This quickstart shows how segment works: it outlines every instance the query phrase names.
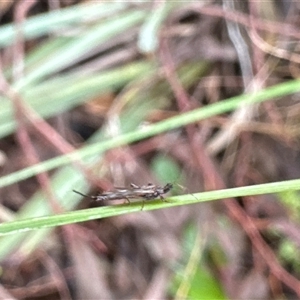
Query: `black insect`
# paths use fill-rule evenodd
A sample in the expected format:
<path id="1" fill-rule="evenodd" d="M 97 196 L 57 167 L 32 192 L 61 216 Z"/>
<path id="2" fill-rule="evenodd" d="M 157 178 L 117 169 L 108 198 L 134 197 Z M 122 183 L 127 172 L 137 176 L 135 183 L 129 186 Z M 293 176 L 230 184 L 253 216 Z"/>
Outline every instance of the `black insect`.
<path id="1" fill-rule="evenodd" d="M 172 183 L 168 183 L 162 187 L 150 183 L 147 185 L 139 186 L 131 183 L 129 188 L 123 187 L 115 187 L 114 190 L 105 192 L 94 196 L 89 196 L 81 193 L 75 190 L 72 190 L 76 193 L 82 196 L 88 197 L 96 201 L 116 200 L 125 199 L 129 202 L 131 201 L 128 199 L 136 199 L 141 198 L 145 200 L 149 200 L 159 198 L 164 200 L 163 195 L 169 192 L 173 187 Z"/>

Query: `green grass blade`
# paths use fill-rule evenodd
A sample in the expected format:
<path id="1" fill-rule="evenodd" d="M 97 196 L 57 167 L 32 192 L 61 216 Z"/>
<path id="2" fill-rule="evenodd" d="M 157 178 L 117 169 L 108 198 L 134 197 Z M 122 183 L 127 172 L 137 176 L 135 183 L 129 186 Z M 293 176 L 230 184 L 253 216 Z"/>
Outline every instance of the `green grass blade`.
<path id="1" fill-rule="evenodd" d="M 95 2 L 89 5 L 83 4 L 77 5 L 62 9 L 49 12 L 32 17 L 27 20 L 22 24 L 22 28 L 25 39 L 29 40 L 30 39 L 37 38 L 56 30 L 62 30 L 62 28 L 68 28 L 68 26 L 78 26 L 78 24 L 85 20 L 101 19 L 115 14 L 128 6 L 126 3 L 119 2 L 115 3 L 97 3 Z M 5 47 L 10 45 L 15 42 L 17 31 L 16 25 L 14 23 L 1 26 L 0 47 Z"/>
<path id="2" fill-rule="evenodd" d="M 72 75 L 62 75 L 33 87 L 29 87 L 24 94 L 23 98 L 28 104 L 33 109 L 41 116 L 45 118 L 51 117 L 73 108 L 91 99 L 93 96 L 108 92 L 111 90 L 121 88 L 128 83 L 147 74 L 151 74 L 156 69 L 151 64 L 144 61 L 133 63 L 97 74 L 93 74 L 85 76 Z M 1 104 L 0 117 L 0 137 L 6 136 L 15 130 L 16 123 L 14 118 L 13 109 L 10 101 L 4 99 Z"/>
<path id="3" fill-rule="evenodd" d="M 37 229 L 47 228 L 92 220 L 99 219 L 130 213 L 141 211 L 141 202 L 136 203 L 126 204 L 114 206 L 109 206 L 82 210 L 69 212 L 57 215 L 39 217 L 19 220 L 0 224 L 0 236 Z M 204 202 L 235 197 L 276 193 L 294 190 L 300 190 L 300 181 L 298 178 L 297 180 L 293 180 L 256 185 L 229 189 L 211 191 L 207 192 L 190 194 L 168 198 L 167 201 L 155 200 L 146 202 L 142 210 L 147 211 L 177 206 Z"/>
<path id="4" fill-rule="evenodd" d="M 75 41 L 71 40 L 64 48 L 60 48 L 44 61 L 44 63 L 37 67 L 20 80 L 13 85 L 16 90 L 21 90 L 36 81 L 39 81 L 45 77 L 53 74 L 61 70 L 72 63 L 98 45 L 121 33 L 140 22 L 145 17 L 146 13 L 143 11 L 132 11 L 120 16 L 117 16 L 108 21 L 103 24 L 98 24 L 89 29 L 86 33 L 80 35 Z"/>
<path id="5" fill-rule="evenodd" d="M 85 147 L 67 155 L 57 157 L 33 166 L 21 170 L 0 178 L 0 188 L 28 178 L 44 171 L 48 171 L 61 166 L 68 164 L 75 159 L 87 157 L 98 153 L 102 153 L 110 149 L 124 145 L 174 129 L 220 114 L 231 111 L 242 105 L 254 103 L 259 103 L 271 99 L 276 98 L 290 94 L 295 93 L 300 91 L 300 80 L 294 80 L 271 87 L 254 94 L 237 96 L 217 103 L 182 114 L 143 128 L 91 145 Z"/>

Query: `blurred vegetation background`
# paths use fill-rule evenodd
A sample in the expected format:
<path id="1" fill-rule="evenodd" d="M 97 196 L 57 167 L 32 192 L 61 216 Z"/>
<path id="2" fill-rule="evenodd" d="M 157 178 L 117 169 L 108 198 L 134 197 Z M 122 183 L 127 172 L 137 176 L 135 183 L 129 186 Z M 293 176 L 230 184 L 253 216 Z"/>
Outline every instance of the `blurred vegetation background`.
<path id="1" fill-rule="evenodd" d="M 289 0 L 271 1 L 136 1 L 9 0 L 0 2 L 1 27 L 0 32 L 1 61 L 0 86 L 0 224 L 17 224 L 12 234 L 0 236 L 0 299 L 295 299 L 300 297 L 300 224 L 299 194 L 288 186 L 288 180 L 300 178 L 300 142 L 299 19 L 300 7 L 298 2 Z M 287 182 L 286 191 L 281 193 L 245 196 L 219 201 L 169 207 L 170 203 L 158 200 L 125 204 L 123 200 L 106 203 L 97 203 L 73 193 L 73 188 L 91 196 L 120 186 L 173 183 L 174 187 L 168 196 L 185 195 L 179 198 L 190 202 L 195 193 L 280 181 Z M 86 211 L 85 222 L 58 227 L 60 214 L 79 210 Z M 28 232 L 17 220 L 26 219 L 29 225 L 33 217 L 42 217 L 48 227 Z M 71 224 L 84 220 L 70 212 Z M 51 223 L 50 215 L 58 215 L 57 220 Z"/>

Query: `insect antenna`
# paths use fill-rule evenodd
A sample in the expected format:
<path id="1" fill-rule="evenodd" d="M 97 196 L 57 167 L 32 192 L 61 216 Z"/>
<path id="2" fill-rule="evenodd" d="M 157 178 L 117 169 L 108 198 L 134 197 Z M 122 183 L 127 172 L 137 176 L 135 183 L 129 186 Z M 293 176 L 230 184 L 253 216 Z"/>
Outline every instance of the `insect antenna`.
<path id="1" fill-rule="evenodd" d="M 188 190 L 188 188 L 178 183 L 174 183 L 174 185 L 178 187 L 186 193 L 187 193 L 189 194 L 197 200 L 199 200 L 195 195 Z"/>
<path id="2" fill-rule="evenodd" d="M 87 197 L 93 199 L 95 198 L 86 194 L 81 193 L 81 192 L 74 190 L 72 190 L 73 192 L 78 194 L 84 197 Z"/>

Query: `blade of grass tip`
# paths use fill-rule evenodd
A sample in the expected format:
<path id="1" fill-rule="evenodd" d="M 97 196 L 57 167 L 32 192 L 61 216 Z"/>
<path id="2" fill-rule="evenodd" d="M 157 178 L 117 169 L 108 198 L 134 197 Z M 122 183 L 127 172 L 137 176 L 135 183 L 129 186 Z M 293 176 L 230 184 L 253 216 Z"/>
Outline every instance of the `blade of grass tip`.
<path id="1" fill-rule="evenodd" d="M 160 27 L 162 26 L 164 21 L 172 9 L 181 2 L 174 2 L 161 2 L 159 6 L 153 10 L 153 11 L 147 18 L 141 28 L 138 41 L 138 46 L 141 52 L 146 53 L 152 53 L 156 51 L 158 46 L 159 34 Z"/>

